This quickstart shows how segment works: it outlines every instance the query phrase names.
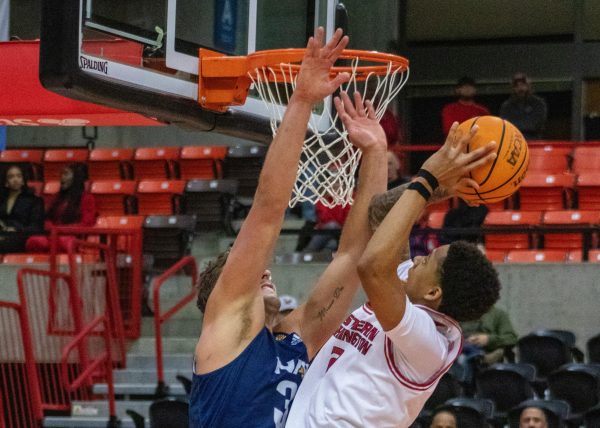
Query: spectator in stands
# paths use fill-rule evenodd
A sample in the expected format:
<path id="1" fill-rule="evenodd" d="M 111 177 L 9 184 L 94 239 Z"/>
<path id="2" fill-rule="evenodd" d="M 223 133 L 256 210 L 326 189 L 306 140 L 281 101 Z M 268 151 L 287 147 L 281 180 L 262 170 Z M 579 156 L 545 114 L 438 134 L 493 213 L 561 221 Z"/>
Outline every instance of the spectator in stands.
<path id="1" fill-rule="evenodd" d="M 485 205 L 475 206 L 470 206 L 461 199 L 458 199 L 459 203 L 458 207 L 453 208 L 449 210 L 444 218 L 443 229 L 462 228 L 468 228 L 479 229 L 483 223 L 489 210 Z M 480 240 L 480 234 L 476 232 L 470 233 L 463 233 L 457 234 L 446 231 L 442 233 L 440 237 L 440 241 L 445 244 L 449 244 L 455 241 L 464 240 L 469 242 L 476 243 Z"/>
<path id="2" fill-rule="evenodd" d="M 448 134 L 450 128 L 455 121 L 461 123 L 474 117 L 488 115 L 490 114 L 488 108 L 475 102 L 475 98 L 477 91 L 475 80 L 470 77 L 464 76 L 459 79 L 455 88 L 455 94 L 458 98 L 457 101 L 448 104 L 443 107 L 441 115 L 442 119 L 442 125 L 444 136 Z"/>
<path id="3" fill-rule="evenodd" d="M 398 186 L 409 181 L 401 175 L 401 164 L 400 160 L 398 156 L 395 152 L 388 150 L 387 155 L 388 179 L 388 190 Z"/>
<path id="4" fill-rule="evenodd" d="M 433 415 L 432 421 L 430 427 L 431 428 L 457 428 L 457 421 L 455 415 L 449 411 L 445 410 L 437 410 Z"/>
<path id="5" fill-rule="evenodd" d="M 51 227 L 60 225 L 81 226 L 94 226 L 96 219 L 96 207 L 93 195 L 85 190 L 85 182 L 87 178 L 86 165 L 79 163 L 74 163 L 64 168 L 61 176 L 59 192 L 50 204 L 46 214 L 45 228 L 48 232 Z M 49 237 L 38 235 L 29 237 L 26 243 L 26 251 L 31 252 L 48 252 L 50 248 Z M 72 244 L 74 237 L 64 236 L 59 238 L 59 252 L 66 252 Z"/>
<path id="6" fill-rule="evenodd" d="M 428 256 L 433 250 L 439 246 L 439 241 L 435 233 L 424 232 L 428 228 L 427 219 L 427 214 L 423 213 L 419 220 L 413 226 L 409 240 L 409 244 L 411 257 L 422 256 Z"/>
<path id="7" fill-rule="evenodd" d="M 512 81 L 512 96 L 502 104 L 500 111 L 500 116 L 514 124 L 522 133 L 526 139 L 538 139 L 542 138 L 547 119 L 547 105 L 544 99 L 532 93 L 531 82 L 525 73 L 520 72 L 513 74 Z"/>
<path id="8" fill-rule="evenodd" d="M 29 235 L 43 232 L 44 215 L 42 199 L 34 194 L 33 190 L 27 186 L 27 181 L 22 169 L 17 165 L 11 165 L 3 171 L 2 180 L 4 186 L 0 188 L 0 232 L 0 254 L 23 252 L 25 248 L 25 244 Z"/>
<path id="9" fill-rule="evenodd" d="M 465 340 L 461 356 L 459 357 L 458 362 L 463 366 L 465 382 L 467 385 L 472 384 L 475 374 L 479 369 L 502 361 L 506 358 L 511 359 L 513 358 L 512 348 L 516 345 L 518 337 L 506 312 L 498 307 L 494 306 L 478 320 L 460 323 Z"/>
<path id="10" fill-rule="evenodd" d="M 527 407 L 521 412 L 519 424 L 519 428 L 548 428 L 548 423 L 547 418 L 545 412 L 541 409 L 537 407 Z"/>
<path id="11" fill-rule="evenodd" d="M 335 231 L 340 231 L 345 222 L 351 207 L 351 204 L 341 205 L 335 205 L 332 209 L 319 200 L 315 205 L 317 217 L 317 222 L 315 226 L 315 230 L 320 231 L 328 230 Z M 338 239 L 337 234 L 321 233 L 317 233 L 312 236 L 308 244 L 305 248 L 305 251 L 314 252 L 323 250 L 336 251 L 338 246 Z"/>

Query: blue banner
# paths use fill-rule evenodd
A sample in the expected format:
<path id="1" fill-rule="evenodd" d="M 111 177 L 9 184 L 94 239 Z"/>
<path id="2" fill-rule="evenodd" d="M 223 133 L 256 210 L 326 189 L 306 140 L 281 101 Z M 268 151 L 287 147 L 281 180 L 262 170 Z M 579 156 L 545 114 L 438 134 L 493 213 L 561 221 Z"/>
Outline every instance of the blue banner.
<path id="1" fill-rule="evenodd" d="M 5 150 L 6 148 L 7 131 L 6 127 L 2 126 L 0 126 L 0 151 Z"/>
<path id="2" fill-rule="evenodd" d="M 230 54 L 235 54 L 236 42 L 237 16 L 237 0 L 215 0 L 214 29 L 214 44 L 216 49 Z"/>

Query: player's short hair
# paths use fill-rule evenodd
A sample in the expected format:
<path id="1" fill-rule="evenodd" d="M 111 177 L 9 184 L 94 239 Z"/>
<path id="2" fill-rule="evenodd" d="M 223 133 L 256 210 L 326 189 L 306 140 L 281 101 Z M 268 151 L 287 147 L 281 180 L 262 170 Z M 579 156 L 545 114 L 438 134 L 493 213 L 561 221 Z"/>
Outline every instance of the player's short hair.
<path id="1" fill-rule="evenodd" d="M 499 298 L 499 291 L 501 287 L 497 272 L 491 263 L 475 245 L 464 241 L 454 241 L 449 247 L 447 255 L 441 266 L 441 275 L 442 301 L 438 311 L 446 314 L 459 322 L 477 320 L 489 310 Z"/>
<path id="2" fill-rule="evenodd" d="M 227 260 L 230 250 L 228 249 L 217 256 L 215 260 L 208 262 L 204 270 L 199 275 L 197 286 L 198 292 L 196 305 L 202 313 L 204 313 L 209 296 L 214 288 Z"/>

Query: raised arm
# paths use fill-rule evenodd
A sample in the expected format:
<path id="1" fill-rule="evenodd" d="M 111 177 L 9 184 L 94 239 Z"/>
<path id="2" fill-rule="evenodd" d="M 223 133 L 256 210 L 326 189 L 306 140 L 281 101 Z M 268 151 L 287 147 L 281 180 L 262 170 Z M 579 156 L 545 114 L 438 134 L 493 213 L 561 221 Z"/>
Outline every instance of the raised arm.
<path id="1" fill-rule="evenodd" d="M 297 85 L 276 135 L 268 150 L 251 210 L 243 224 L 215 286 L 207 302 L 201 340 L 218 326 L 218 335 L 231 333 L 236 343 L 255 336 L 265 323 L 264 305 L 260 285 L 262 276 L 272 256 L 273 250 L 280 231 L 286 209 L 296 177 L 296 173 L 312 107 L 337 89 L 349 76 L 345 72 L 331 80 L 329 76 L 329 70 L 348 42 L 348 37 L 342 37 L 342 31 L 338 29 L 327 44 L 323 46 L 324 28 L 318 28 L 309 40 L 297 80 Z"/>
<path id="2" fill-rule="evenodd" d="M 363 286 L 378 319 L 386 331 L 395 327 L 403 319 L 406 301 L 406 295 L 404 287 L 400 285 L 396 270 L 401 261 L 401 254 L 408 241 L 412 226 L 419 217 L 426 205 L 426 199 L 416 190 L 408 189 L 399 198 L 375 232 L 359 262 L 358 271 Z M 470 153 L 465 153 L 464 148 L 476 131 L 476 126 L 467 135 L 460 135 L 455 122 L 444 145 L 424 163 L 423 168 L 431 173 L 438 181 L 442 188 L 454 190 L 468 186 L 478 188 L 477 183 L 466 177 L 469 171 L 490 161 L 496 154 L 491 152 L 495 146 L 493 142 Z M 419 177 L 412 181 L 419 183 L 431 192 L 429 185 L 425 179 Z"/>
<path id="3" fill-rule="evenodd" d="M 281 325 L 281 331 L 295 331 L 299 332 L 308 349 L 309 356 L 312 358 L 340 325 L 347 313 L 360 282 L 356 268 L 359 259 L 371 235 L 368 223 L 368 203 L 374 195 L 385 190 L 387 177 L 386 162 L 386 151 L 387 145 L 385 133 L 377 121 L 372 105 L 367 101 L 364 105 L 359 93 L 354 93 L 354 106 L 347 93 L 341 93 L 339 98 L 335 99 L 336 108 L 353 144 L 362 150 L 363 157 L 359 174 L 358 187 L 353 204 L 343 228 L 338 249 L 333 260 L 319 279 L 307 301 L 285 319 Z"/>

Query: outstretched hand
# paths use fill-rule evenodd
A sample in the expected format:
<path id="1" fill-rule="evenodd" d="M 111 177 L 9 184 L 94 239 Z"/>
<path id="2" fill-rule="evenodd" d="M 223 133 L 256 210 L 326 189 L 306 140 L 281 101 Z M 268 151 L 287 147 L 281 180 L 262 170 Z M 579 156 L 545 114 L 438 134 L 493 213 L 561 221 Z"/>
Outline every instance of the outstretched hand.
<path id="1" fill-rule="evenodd" d="M 305 101 L 311 104 L 316 104 L 331 94 L 342 84 L 346 82 L 351 78 L 348 72 L 340 73 L 332 79 L 330 77 L 330 69 L 348 44 L 349 40 L 347 36 L 343 36 L 343 31 L 338 28 L 327 44 L 323 46 L 325 33 L 323 27 L 318 27 L 315 31 L 315 35 L 309 39 L 306 50 L 296 82 L 296 87 L 294 91 L 293 98 Z"/>
<path id="2" fill-rule="evenodd" d="M 492 141 L 481 147 L 467 154 L 466 149 L 469 143 L 479 128 L 476 124 L 467 133 L 463 133 L 458 127 L 458 123 L 456 121 L 452 126 L 444 145 L 423 164 L 422 168 L 428 171 L 436 177 L 439 183 L 440 187 L 445 188 L 451 194 L 455 194 L 459 191 L 463 192 L 467 191 L 478 190 L 479 186 L 475 180 L 469 178 L 469 172 L 492 161 L 496 158 L 496 142 Z"/>
<path id="3" fill-rule="evenodd" d="M 346 92 L 341 92 L 339 97 L 334 98 L 335 106 L 351 141 L 354 145 L 364 151 L 374 148 L 381 148 L 386 149 L 387 145 L 386 135 L 377 118 L 371 101 L 363 101 L 359 92 L 354 92 L 354 105 Z"/>

